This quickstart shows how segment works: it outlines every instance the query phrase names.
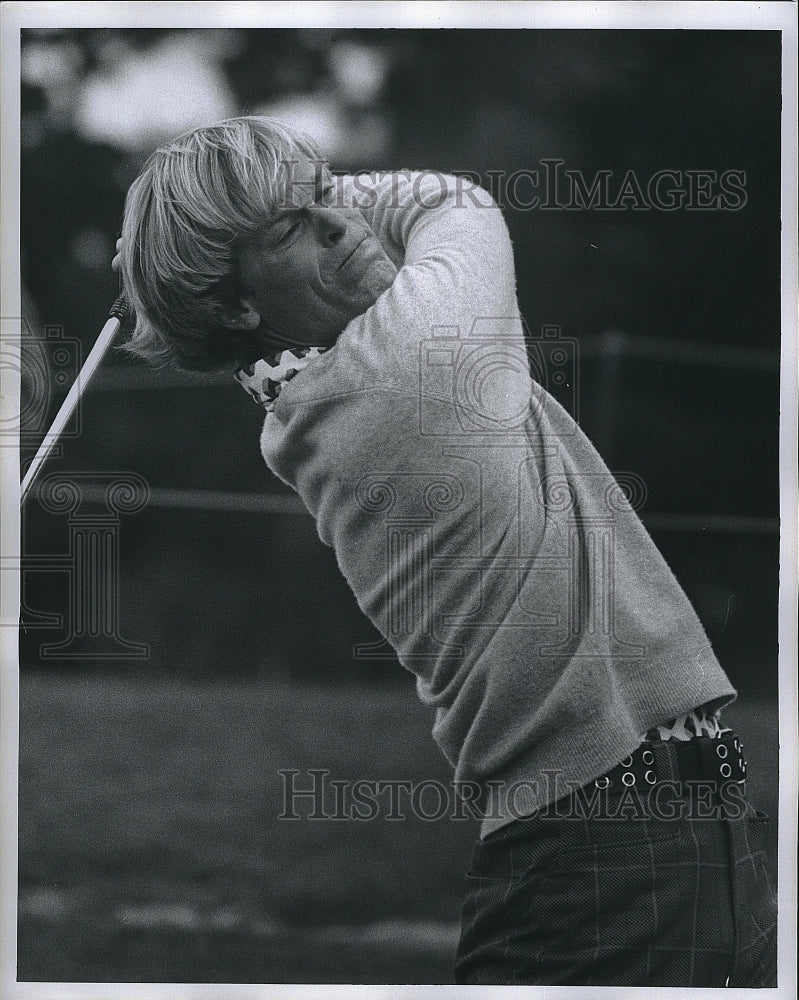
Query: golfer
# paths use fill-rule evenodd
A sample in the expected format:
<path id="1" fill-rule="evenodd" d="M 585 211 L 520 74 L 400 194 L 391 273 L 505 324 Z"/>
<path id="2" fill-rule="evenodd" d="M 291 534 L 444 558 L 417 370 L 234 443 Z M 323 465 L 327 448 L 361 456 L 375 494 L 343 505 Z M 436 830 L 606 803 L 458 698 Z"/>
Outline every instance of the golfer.
<path id="1" fill-rule="evenodd" d="M 270 469 L 300 495 L 363 609 L 416 680 L 420 699 L 435 710 L 434 738 L 450 762 L 464 802 L 481 817 L 481 833 L 468 873 L 455 975 L 460 983 L 707 987 L 775 984 L 775 905 L 764 857 L 765 819 L 744 798 L 745 762 L 738 737 L 722 725 L 719 712 L 735 695 L 690 604 L 618 484 L 579 427 L 545 390 L 549 376 L 568 377 L 568 351 L 550 338 L 525 337 L 517 305 L 513 251 L 501 212 L 484 190 L 436 173 L 411 171 L 334 178 L 311 140 L 267 119 L 245 116 L 182 136 L 153 153 L 127 197 L 119 260 L 136 323 L 127 350 L 153 362 L 193 369 L 229 369 L 266 411 L 260 447 Z"/>

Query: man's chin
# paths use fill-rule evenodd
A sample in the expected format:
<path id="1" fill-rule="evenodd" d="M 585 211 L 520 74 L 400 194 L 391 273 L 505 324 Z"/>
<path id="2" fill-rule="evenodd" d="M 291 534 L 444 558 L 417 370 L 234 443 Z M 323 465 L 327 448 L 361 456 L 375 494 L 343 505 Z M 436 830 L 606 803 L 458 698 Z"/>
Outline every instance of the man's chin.
<path id="1" fill-rule="evenodd" d="M 309 347 L 329 347 L 333 345 L 339 334 L 321 333 L 318 328 L 307 332 L 295 331 L 290 334 L 280 334 L 270 333 L 258 338 L 258 350 L 262 357 L 278 351 Z"/>
<path id="2" fill-rule="evenodd" d="M 388 258 L 382 258 L 373 264 L 365 276 L 362 286 L 364 290 L 364 300 L 366 304 L 360 312 L 364 312 L 373 305 L 382 294 L 390 288 L 397 276 L 397 269 Z"/>
<path id="3" fill-rule="evenodd" d="M 316 322 L 305 327 L 296 328 L 289 333 L 279 334 L 273 331 L 266 332 L 262 339 L 264 352 L 303 346 L 329 347 L 334 344 L 347 324 L 366 312 L 393 283 L 397 275 L 397 269 L 389 259 L 385 258 L 374 262 L 363 276 L 352 296 L 350 308 L 333 308 L 327 316 L 316 315 Z"/>

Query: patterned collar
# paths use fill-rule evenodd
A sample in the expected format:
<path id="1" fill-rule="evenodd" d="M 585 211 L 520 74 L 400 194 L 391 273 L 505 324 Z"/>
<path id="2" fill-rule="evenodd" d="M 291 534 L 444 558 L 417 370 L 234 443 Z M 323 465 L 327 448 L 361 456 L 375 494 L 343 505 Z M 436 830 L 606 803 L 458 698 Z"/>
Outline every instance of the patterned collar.
<path id="1" fill-rule="evenodd" d="M 280 349 L 236 371 L 235 378 L 256 401 L 268 412 L 273 412 L 283 385 L 304 369 L 316 358 L 327 351 L 328 347 L 294 347 L 287 349 Z"/>

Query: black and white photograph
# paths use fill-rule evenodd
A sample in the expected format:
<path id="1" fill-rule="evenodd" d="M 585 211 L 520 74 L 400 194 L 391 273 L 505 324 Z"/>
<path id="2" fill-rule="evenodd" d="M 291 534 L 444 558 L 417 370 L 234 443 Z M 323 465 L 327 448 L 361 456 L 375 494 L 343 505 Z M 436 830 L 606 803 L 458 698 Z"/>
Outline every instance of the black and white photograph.
<path id="1" fill-rule="evenodd" d="M 795 3 L 24 3 L 2 4 L 2 407 L 0 993 L 10 999 L 420 997 L 543 996 L 543 986 L 571 986 L 569 997 L 632 996 L 631 987 L 761 990 L 796 996 L 797 824 L 797 36 Z"/>

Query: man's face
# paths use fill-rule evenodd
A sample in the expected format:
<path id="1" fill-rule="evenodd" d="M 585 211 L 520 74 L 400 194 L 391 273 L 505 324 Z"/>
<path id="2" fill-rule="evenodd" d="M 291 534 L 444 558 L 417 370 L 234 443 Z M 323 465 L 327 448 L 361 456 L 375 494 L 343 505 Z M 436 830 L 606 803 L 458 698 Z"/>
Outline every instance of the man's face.
<path id="1" fill-rule="evenodd" d="M 376 236 L 357 209 L 334 207 L 333 177 L 319 161 L 302 160 L 291 164 L 285 202 L 239 256 L 240 277 L 245 290 L 244 301 L 261 316 L 258 331 L 269 344 L 332 345 L 350 320 L 366 311 L 393 282 L 397 271 Z"/>

